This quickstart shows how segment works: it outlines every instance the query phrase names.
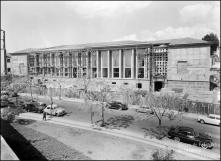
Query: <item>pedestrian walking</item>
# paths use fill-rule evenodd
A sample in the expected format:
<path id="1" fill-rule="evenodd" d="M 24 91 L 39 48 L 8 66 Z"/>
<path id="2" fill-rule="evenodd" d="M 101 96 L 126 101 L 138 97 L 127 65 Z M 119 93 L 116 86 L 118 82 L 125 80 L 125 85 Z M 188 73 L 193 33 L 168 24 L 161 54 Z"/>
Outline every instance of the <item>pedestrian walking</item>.
<path id="1" fill-rule="evenodd" d="M 46 113 L 47 112 L 43 111 L 43 120 L 47 121 L 46 120 Z"/>

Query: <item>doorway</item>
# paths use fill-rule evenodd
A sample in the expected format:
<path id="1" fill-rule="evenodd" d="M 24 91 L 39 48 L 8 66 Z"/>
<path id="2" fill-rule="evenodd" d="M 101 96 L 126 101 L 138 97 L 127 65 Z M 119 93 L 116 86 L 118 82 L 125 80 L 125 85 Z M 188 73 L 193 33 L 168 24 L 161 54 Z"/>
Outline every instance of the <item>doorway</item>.
<path id="1" fill-rule="evenodd" d="M 155 81 L 154 84 L 154 91 L 160 91 L 163 87 L 163 83 L 164 85 L 163 81 Z"/>

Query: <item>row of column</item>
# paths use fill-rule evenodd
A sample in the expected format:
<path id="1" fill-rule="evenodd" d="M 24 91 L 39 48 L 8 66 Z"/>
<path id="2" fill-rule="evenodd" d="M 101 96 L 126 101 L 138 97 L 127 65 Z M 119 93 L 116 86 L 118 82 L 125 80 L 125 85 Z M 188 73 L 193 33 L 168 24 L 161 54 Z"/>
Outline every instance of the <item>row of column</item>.
<path id="1" fill-rule="evenodd" d="M 76 68 L 76 67 L 72 66 L 72 62 L 70 59 L 70 53 L 63 53 L 63 67 L 61 68 L 60 56 L 58 56 L 62 53 L 49 53 L 50 55 L 50 62 L 51 63 L 46 66 L 44 65 L 45 60 L 43 55 L 38 57 L 42 57 L 42 64 L 43 74 L 45 69 L 44 67 L 46 67 L 46 70 L 50 70 L 47 68 L 55 67 L 54 71 L 56 76 L 57 74 L 56 68 L 64 69 L 63 70 L 63 77 L 65 74 L 65 68 L 68 68 L 68 77 L 73 77 L 73 68 Z M 77 71 L 79 72 L 77 78 L 81 73 L 79 66 L 82 68 L 86 68 L 87 73 L 88 77 L 92 77 L 92 53 L 86 52 L 88 53 L 81 53 L 81 56 L 80 61 L 78 61 L 79 57 L 74 57 L 77 58 L 76 64 L 77 62 Z M 131 49 L 131 78 L 127 78 L 130 79 L 137 79 L 138 77 L 138 54 L 136 54 L 136 50 L 135 49 Z M 96 66 L 97 78 L 103 78 L 103 74 L 102 59 L 100 51 L 96 51 Z M 107 67 L 108 73 L 107 78 L 114 78 L 113 63 L 112 55 L 110 50 L 107 50 Z M 125 60 L 123 56 L 122 49 L 119 49 L 119 78 L 125 78 L 125 68 L 124 63 L 125 65 Z M 147 65 L 148 63 L 147 56 L 145 56 L 144 63 L 144 77 L 146 80 L 148 76 Z M 82 66 L 83 62 L 83 54 L 86 54 L 86 66 L 84 67 Z M 65 54 L 68 54 L 67 62 L 67 66 L 64 66 L 64 58 Z M 38 55 L 35 55 L 34 62 L 35 69 L 37 69 L 36 56 Z M 54 54 L 54 59 L 56 60 L 52 60 L 52 54 Z M 61 72 L 59 69 L 59 76 L 61 76 Z M 73 59 L 73 56 L 71 56 L 71 59 Z M 52 70 L 51 72 L 50 76 L 51 74 L 52 76 Z M 70 65 L 70 61 L 71 61 L 71 64 Z M 56 58 L 59 57 L 59 59 Z M 55 61 L 54 62 L 54 63 L 51 62 Z M 56 61 L 58 60 L 59 62 Z"/>

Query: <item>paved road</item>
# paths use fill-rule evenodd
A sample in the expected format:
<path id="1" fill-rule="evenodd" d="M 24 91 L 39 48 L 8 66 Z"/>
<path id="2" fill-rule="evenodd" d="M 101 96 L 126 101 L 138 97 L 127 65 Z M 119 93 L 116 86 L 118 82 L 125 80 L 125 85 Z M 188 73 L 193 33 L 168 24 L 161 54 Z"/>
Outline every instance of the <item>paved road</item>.
<path id="1" fill-rule="evenodd" d="M 124 128 L 131 132 L 131 130 L 136 131 L 145 134 L 144 130 L 141 129 L 145 128 L 149 128 L 158 125 L 158 120 L 154 117 L 152 115 L 146 116 L 148 117 L 145 116 L 145 119 L 140 119 L 144 116 L 143 114 L 139 114 L 134 110 L 136 109 L 130 109 L 126 111 L 112 110 L 107 110 L 109 109 L 105 110 L 105 120 L 112 124 L 114 129 L 115 128 Z M 215 152 L 220 152 L 220 127 L 218 126 L 197 123 L 195 119 L 182 117 L 182 121 L 177 120 L 171 121 L 167 119 L 161 122 L 163 126 L 180 125 L 192 127 L 199 132 L 203 132 L 208 134 L 212 136 L 213 140 L 214 140 L 215 146 L 212 150 Z M 90 109 L 86 108 L 84 108 L 85 105 L 81 103 L 58 101 L 60 100 L 54 100 L 55 103 L 65 108 L 68 113 L 68 114 L 64 116 L 66 118 L 84 122 L 90 122 Z M 93 111 L 97 111 L 94 116 L 94 121 L 99 120 L 101 117 L 99 113 L 102 110 L 97 110 L 101 108 L 99 108 L 95 105 L 93 105 Z M 48 98 L 40 99 L 40 101 L 42 101 L 46 103 L 50 103 Z"/>

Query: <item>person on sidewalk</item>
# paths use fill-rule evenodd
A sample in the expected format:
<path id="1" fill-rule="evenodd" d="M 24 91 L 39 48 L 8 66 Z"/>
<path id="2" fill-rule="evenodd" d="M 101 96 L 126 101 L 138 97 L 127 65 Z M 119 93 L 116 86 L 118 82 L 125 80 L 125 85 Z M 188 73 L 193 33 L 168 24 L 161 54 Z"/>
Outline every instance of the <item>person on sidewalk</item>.
<path id="1" fill-rule="evenodd" d="M 46 120 L 46 115 L 47 115 L 45 111 L 43 111 L 43 120 L 47 121 Z"/>

